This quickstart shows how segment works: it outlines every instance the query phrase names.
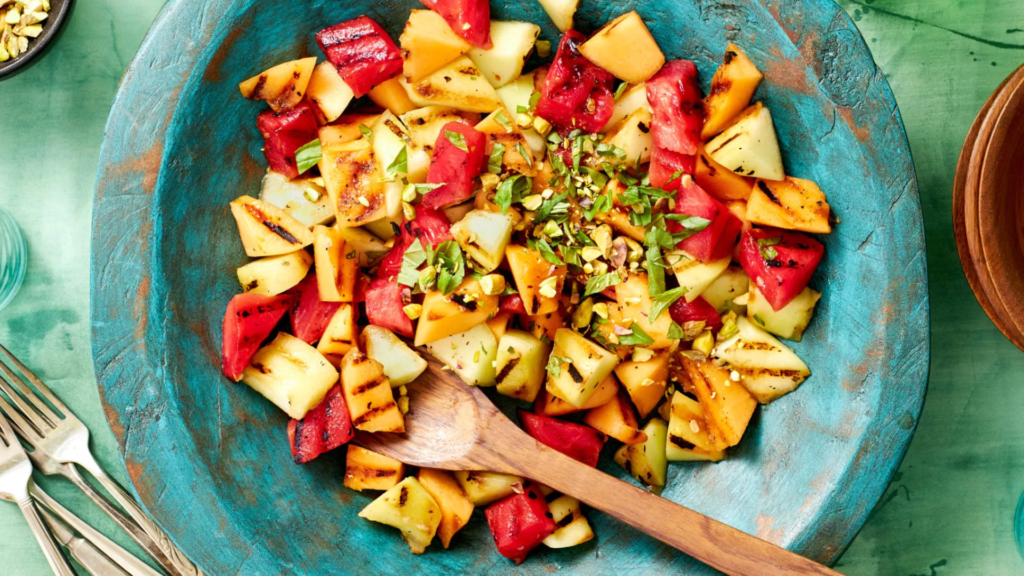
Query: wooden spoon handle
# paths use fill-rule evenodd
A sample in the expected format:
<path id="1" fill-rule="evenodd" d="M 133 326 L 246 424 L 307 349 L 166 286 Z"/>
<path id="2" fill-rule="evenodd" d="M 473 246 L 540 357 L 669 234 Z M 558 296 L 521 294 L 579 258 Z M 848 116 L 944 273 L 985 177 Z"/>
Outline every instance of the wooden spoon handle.
<path id="1" fill-rule="evenodd" d="M 570 495 L 591 506 L 623 521 L 637 529 L 725 573 L 736 576 L 835 575 L 840 574 L 829 568 L 613 477 L 541 445 L 537 452 L 531 451 L 530 457 L 519 462 L 504 461 L 519 469 L 519 474 L 549 486 L 559 492 Z"/>

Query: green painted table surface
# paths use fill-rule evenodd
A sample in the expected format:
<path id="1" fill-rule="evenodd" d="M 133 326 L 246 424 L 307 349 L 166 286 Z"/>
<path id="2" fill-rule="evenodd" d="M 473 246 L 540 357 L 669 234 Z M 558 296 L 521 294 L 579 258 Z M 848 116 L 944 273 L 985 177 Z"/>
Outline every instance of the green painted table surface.
<path id="1" fill-rule="evenodd" d="M 978 306 L 964 278 L 955 249 L 951 223 L 951 190 L 957 158 L 966 132 L 989 93 L 1024 60 L 1024 3 L 1020 0 L 838 0 L 861 29 L 877 61 L 891 83 L 904 118 L 918 172 L 926 226 L 932 307 L 932 363 L 927 402 L 911 447 L 885 496 L 837 567 L 843 574 L 917 576 L 1023 574 L 1024 568 L 1013 540 L 1013 513 L 1024 484 L 1024 356 L 998 333 Z M 114 439 L 108 429 L 97 394 L 89 346 L 89 259 L 91 206 L 97 159 L 108 110 L 121 76 L 164 0 L 80 0 L 63 36 L 43 61 L 16 77 L 0 82 L 0 205 L 13 214 L 25 233 L 30 255 L 26 283 L 11 305 L 0 312 L 0 340 L 38 372 L 92 429 L 96 456 L 123 481 Z M 45 561 L 15 507 L 0 503 L 0 556 L 3 574 L 32 576 L 49 574 Z M 127 546 L 127 539 L 63 479 L 42 482 L 55 497 Z"/>

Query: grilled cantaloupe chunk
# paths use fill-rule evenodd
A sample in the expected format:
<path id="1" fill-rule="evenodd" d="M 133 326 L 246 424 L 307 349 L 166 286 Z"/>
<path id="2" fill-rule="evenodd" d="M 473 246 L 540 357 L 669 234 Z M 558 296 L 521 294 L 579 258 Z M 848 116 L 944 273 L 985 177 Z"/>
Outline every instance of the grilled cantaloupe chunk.
<path id="1" fill-rule="evenodd" d="M 400 116 L 418 107 L 409 99 L 407 92 L 398 78 L 391 78 L 374 87 L 367 95 L 374 104 L 389 111 L 394 115 Z"/>
<path id="2" fill-rule="evenodd" d="M 797 341 L 801 341 L 803 333 L 812 318 L 816 304 L 823 295 L 819 292 L 807 287 L 784 307 L 776 312 L 760 293 L 756 286 L 750 286 L 747 311 L 748 319 L 756 325 L 782 338 Z"/>
<path id="3" fill-rule="evenodd" d="M 629 214 L 633 211 L 630 207 L 621 205 L 620 196 L 626 192 L 628 187 L 616 179 L 611 179 L 602 191 L 605 196 L 611 194 L 613 201 L 613 207 L 606 211 L 598 213 L 595 219 L 599 222 L 610 225 L 615 231 L 643 244 L 646 232 L 645 227 L 633 225 L 630 221 Z"/>
<path id="4" fill-rule="evenodd" d="M 704 102 L 705 120 L 701 136 L 706 140 L 721 131 L 726 125 L 749 105 L 755 91 L 763 78 L 762 74 L 746 55 L 734 44 L 730 43 L 727 47 L 722 64 L 714 74 L 709 92 Z"/>
<path id="5" fill-rule="evenodd" d="M 500 145 L 504 148 L 502 164 L 505 169 L 532 177 L 537 175 L 534 156 L 526 137 L 514 121 L 515 117 L 506 108 L 502 107 L 492 113 L 476 125 L 476 129 L 486 135 L 488 144 L 486 150 L 489 155 L 495 146 Z"/>
<path id="6" fill-rule="evenodd" d="M 381 257 L 389 251 L 385 246 L 386 243 L 363 228 L 341 228 L 339 230 L 349 250 L 346 255 L 352 250 L 356 251 L 358 263 L 360 267 L 369 267 Z"/>
<path id="7" fill-rule="evenodd" d="M 666 482 L 667 472 L 666 448 L 667 426 L 665 422 L 659 418 L 652 418 L 642 430 L 648 439 L 643 443 L 623 446 L 615 453 L 614 460 L 643 485 L 655 493 L 660 493 Z"/>
<path id="8" fill-rule="evenodd" d="M 321 187 L 312 179 L 298 179 L 292 180 L 281 174 L 271 171 L 264 176 L 261 183 L 260 200 L 279 208 L 285 213 L 310 228 L 316 225 L 326 223 L 334 218 L 334 211 L 325 188 Z"/>
<path id="9" fill-rule="evenodd" d="M 243 266 L 237 269 L 237 276 L 245 292 L 249 292 L 267 295 L 276 295 L 285 292 L 300 282 L 313 264 L 313 259 L 306 250 L 299 250 L 289 254 L 261 258 Z"/>
<path id="10" fill-rule="evenodd" d="M 486 322 L 487 326 L 490 330 L 499 343 L 508 330 L 509 324 L 513 316 L 510 312 L 501 312 Z"/>
<path id="11" fill-rule="evenodd" d="M 282 331 L 272 342 L 257 352 L 243 372 L 242 381 L 271 401 L 294 419 L 301 420 L 308 411 L 320 404 L 327 393 L 338 381 L 338 372 L 323 356 L 307 343 Z"/>
<path id="12" fill-rule="evenodd" d="M 556 549 L 570 547 L 584 543 L 594 538 L 594 534 L 587 520 L 582 514 L 580 503 L 577 499 L 567 495 L 562 495 L 550 502 L 548 506 L 552 518 L 559 527 L 556 531 L 542 541 L 545 546 Z"/>
<path id="13" fill-rule="evenodd" d="M 372 128 L 378 121 L 381 115 L 373 114 L 349 114 L 341 117 L 332 124 L 320 127 L 318 134 L 322 147 L 337 144 L 349 143 L 363 138 L 361 126 Z"/>
<path id="14" fill-rule="evenodd" d="M 627 361 L 620 364 L 615 368 L 615 373 L 619 380 L 626 389 L 641 418 L 645 418 L 659 404 L 667 386 L 670 353 L 665 352 L 643 362 Z"/>
<path id="15" fill-rule="evenodd" d="M 370 432 L 405 432 L 403 415 L 394 400 L 390 384 L 384 373 L 380 363 L 367 357 L 357 348 L 353 347 L 345 355 L 341 363 L 341 377 L 344 394 L 354 428 Z"/>
<path id="16" fill-rule="evenodd" d="M 475 63 L 489 83 L 496 88 L 500 88 L 519 77 L 541 30 L 538 25 L 528 22 L 504 21 L 491 20 L 490 25 L 490 35 L 493 48 L 487 49 L 472 47 L 467 55 Z"/>
<path id="17" fill-rule="evenodd" d="M 272 204 L 247 196 L 242 196 L 230 203 L 231 211 L 236 221 L 241 239 L 247 255 L 251 257 L 271 256 L 291 253 L 313 243 L 313 235 L 305 225 Z"/>
<path id="18" fill-rule="evenodd" d="M 557 374 L 549 370 L 546 387 L 548 392 L 564 400 L 577 407 L 581 407 L 593 394 L 600 383 L 609 376 L 619 362 L 619 358 L 575 331 L 562 327 L 555 333 L 554 344 L 550 360 L 558 366 Z"/>
<path id="19" fill-rule="evenodd" d="M 463 251 L 479 265 L 475 268 L 480 272 L 486 274 L 498 268 L 504 259 L 506 248 L 511 238 L 513 227 L 513 221 L 511 215 L 483 210 L 472 210 L 450 228 L 452 236 L 459 244 Z"/>
<path id="20" fill-rule="evenodd" d="M 335 210 L 338 227 L 353 227 L 384 218 L 387 214 L 387 202 L 384 185 L 381 181 L 382 173 L 378 168 L 370 141 L 364 138 L 355 141 L 338 144 L 332 144 L 322 147 L 322 157 L 319 165 Z"/>
<path id="21" fill-rule="evenodd" d="M 404 464 L 389 457 L 355 445 L 349 444 L 347 449 L 345 474 L 343 483 L 345 487 L 358 491 L 366 489 L 377 490 L 387 490 L 396 486 L 405 475 L 406 470 Z"/>
<path id="22" fill-rule="evenodd" d="M 455 60 L 470 50 L 472 46 L 453 31 L 446 21 L 437 13 L 430 10 L 414 10 L 410 12 L 409 18 L 399 39 L 403 57 L 403 74 L 409 82 L 416 83 L 421 81 L 432 73 Z"/>
<path id="23" fill-rule="evenodd" d="M 794 390 L 810 375 L 810 371 L 804 362 L 791 350 L 765 331 L 757 327 L 746 318 L 740 317 L 737 321 L 738 333 L 733 337 L 717 345 L 713 351 L 711 358 L 725 364 L 727 368 L 738 372 L 741 376 L 741 382 L 760 403 L 766 404 Z"/>
<path id="24" fill-rule="evenodd" d="M 498 311 L 499 297 L 485 295 L 477 280 L 468 278 L 448 296 L 439 291 L 430 292 L 425 296 L 415 338 L 415 345 L 419 346 L 466 331 L 483 323 Z"/>
<path id="25" fill-rule="evenodd" d="M 660 70 L 665 62 L 665 58 L 657 43 L 635 10 L 622 15 L 606 24 L 579 47 L 580 53 L 589 60 L 624 81 L 632 83 L 644 82 Z"/>
<path id="26" fill-rule="evenodd" d="M 497 391 L 501 394 L 529 402 L 533 402 L 544 383 L 546 373 L 545 367 L 551 348 L 534 335 L 518 330 L 508 330 L 500 339 L 497 347 L 496 374 Z"/>
<path id="27" fill-rule="evenodd" d="M 361 337 L 362 347 L 368 357 L 380 363 L 393 388 L 410 383 L 426 370 L 427 362 L 416 352 L 389 330 L 378 326 L 368 325 L 363 330 Z"/>
<path id="28" fill-rule="evenodd" d="M 698 363 L 680 354 L 680 361 L 687 377 L 683 389 L 696 395 L 703 410 L 711 439 L 719 450 L 738 444 L 757 406 L 757 402 L 744 386 L 730 379 L 730 372 L 707 361 Z"/>
<path id="29" fill-rule="evenodd" d="M 564 400 L 553 395 L 542 389 L 538 396 L 536 413 L 547 416 L 558 416 L 596 408 L 608 403 L 619 391 L 619 383 L 613 375 L 608 375 L 598 386 L 590 397 L 581 407 L 577 407 Z"/>
<path id="30" fill-rule="evenodd" d="M 665 257 L 666 263 L 670 265 L 680 286 L 687 289 L 684 297 L 688 303 L 697 299 L 728 267 L 732 258 L 728 256 L 716 261 L 703 263 L 682 250 L 678 250 L 668 253 Z"/>
<path id="31" fill-rule="evenodd" d="M 655 341 L 645 346 L 652 349 L 661 349 L 671 347 L 675 341 L 668 338 L 668 332 L 671 328 L 672 320 L 670 315 L 666 309 L 657 319 L 650 319 L 648 314 L 653 305 L 648 286 L 648 275 L 643 272 L 632 272 L 616 288 L 616 300 L 620 306 L 609 309 L 610 318 L 614 321 L 623 321 L 626 326 L 637 325 Z"/>
<path id="32" fill-rule="evenodd" d="M 666 455 L 669 461 L 719 461 L 725 458 L 725 452 L 716 448 L 715 443 L 710 439 L 707 426 L 702 408 L 699 402 L 678 391 L 672 396 L 671 407 L 671 414 L 669 422 Z"/>
<path id="33" fill-rule="evenodd" d="M 309 81 L 307 89 L 307 99 L 312 103 L 321 123 L 326 124 L 332 122 L 341 116 L 354 97 L 353 91 L 342 78 L 333 64 L 326 61 L 316 66 Z"/>
<path id="34" fill-rule="evenodd" d="M 458 481 L 447 471 L 421 467 L 416 476 L 420 483 L 433 498 L 440 508 L 442 519 L 437 530 L 437 534 L 441 541 L 444 548 L 447 549 L 453 536 L 468 523 L 475 506 L 466 495 Z"/>
<path id="35" fill-rule="evenodd" d="M 758 180 L 748 200 L 747 218 L 751 223 L 785 229 L 826 234 L 832 232 L 829 220 L 830 207 L 825 195 L 815 183 L 809 180 L 787 177 L 784 181 L 775 182 L 763 180 Z"/>
<path id="36" fill-rule="evenodd" d="M 698 147 L 698 153 L 695 166 L 694 179 L 700 187 L 721 201 L 738 200 L 745 200 L 751 195 L 755 181 L 755 179 L 739 175 L 718 163 L 706 153 L 703 143 Z"/>
<path id="37" fill-rule="evenodd" d="M 449 106 L 430 105 L 407 112 L 400 117 L 401 121 L 408 129 L 408 180 L 412 182 L 421 183 L 425 181 L 437 139 L 444 125 L 450 122 L 463 122 L 471 126 L 476 125 L 481 118 L 477 113 L 458 110 Z"/>
<path id="38" fill-rule="evenodd" d="M 418 82 L 404 84 L 412 102 L 421 106 L 441 105 L 472 112 L 489 113 L 499 108 L 502 104 L 493 86 L 485 80 L 482 72 L 468 57 L 462 56 Z"/>
<path id="39" fill-rule="evenodd" d="M 360 274 L 358 253 L 347 246 L 341 231 L 333 227 L 317 226 L 313 229 L 314 237 L 314 253 L 319 294 L 320 300 L 328 302 L 352 302 L 354 298 L 356 282 Z"/>
<path id="40" fill-rule="evenodd" d="M 566 266 L 557 266 L 543 259 L 539 252 L 520 245 L 509 245 L 505 251 L 519 294 L 529 315 L 547 314 L 558 309 L 558 296 L 561 292 L 567 272 Z M 542 291 L 545 279 L 549 282 L 553 294 L 547 290 Z M 547 280 L 552 277 L 556 280 Z"/>
<path id="41" fill-rule="evenodd" d="M 356 309 L 354 305 L 346 302 L 341 304 L 333 316 L 318 343 L 317 350 L 326 356 L 344 356 L 351 349 L 356 346 L 357 327 L 356 322 Z"/>
<path id="42" fill-rule="evenodd" d="M 528 315 L 524 317 L 523 324 L 532 335 L 538 338 L 545 337 L 553 342 L 554 336 L 558 329 L 564 326 L 564 313 L 560 308 L 550 313 L 534 315 Z"/>
<path id="43" fill-rule="evenodd" d="M 492 472 L 470 471 L 458 471 L 453 474 L 474 506 L 483 506 L 514 494 L 516 484 L 522 486 L 524 479 L 518 476 Z"/>
<path id="44" fill-rule="evenodd" d="M 312 57 L 284 63 L 273 67 L 240 83 L 239 88 L 244 98 L 252 100 L 265 100 L 275 112 L 290 109 L 301 101 L 304 97 L 316 64 L 316 58 Z"/>
<path id="45" fill-rule="evenodd" d="M 632 444 L 643 443 L 646 439 L 646 435 L 640 431 L 633 407 L 627 395 L 620 392 L 607 403 L 589 411 L 583 419 L 586 424 L 626 444 Z"/>
<path id="46" fill-rule="evenodd" d="M 480 324 L 466 331 L 432 342 L 426 345 L 433 356 L 442 362 L 469 385 L 478 386 L 491 386 L 495 384 L 496 372 L 495 368 L 498 346 L 497 340 L 486 324 Z"/>
<path id="47" fill-rule="evenodd" d="M 415 477 L 407 477 L 364 508 L 358 515 L 363 518 L 398 528 L 413 554 L 422 554 L 433 539 L 442 519 L 441 510 L 436 502 Z"/>
<path id="48" fill-rule="evenodd" d="M 783 180 L 785 176 L 777 138 L 770 111 L 762 103 L 758 102 L 749 107 L 729 124 L 720 135 L 705 144 L 706 153 L 717 162 L 729 170 L 741 175 L 770 180 Z"/>

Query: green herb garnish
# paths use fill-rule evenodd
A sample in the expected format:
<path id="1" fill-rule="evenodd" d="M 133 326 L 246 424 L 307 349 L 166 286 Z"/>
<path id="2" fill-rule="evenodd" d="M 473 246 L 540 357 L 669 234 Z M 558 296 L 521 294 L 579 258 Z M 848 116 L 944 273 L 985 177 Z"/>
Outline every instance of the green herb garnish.
<path id="1" fill-rule="evenodd" d="M 320 139 L 316 139 L 295 150 L 295 157 L 298 171 L 301 174 L 307 171 L 314 166 L 318 164 L 322 157 L 322 151 Z"/>
<path id="2" fill-rule="evenodd" d="M 469 151 L 464 135 L 460 133 L 448 130 L 445 130 L 444 134 L 447 140 L 456 147 L 465 152 Z"/>

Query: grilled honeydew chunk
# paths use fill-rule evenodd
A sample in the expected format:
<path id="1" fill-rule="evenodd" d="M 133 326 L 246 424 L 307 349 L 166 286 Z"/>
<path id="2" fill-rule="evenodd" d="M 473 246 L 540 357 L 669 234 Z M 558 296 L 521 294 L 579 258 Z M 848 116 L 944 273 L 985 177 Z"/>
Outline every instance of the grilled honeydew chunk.
<path id="1" fill-rule="evenodd" d="M 527 22 L 503 21 L 490 21 L 490 34 L 493 45 L 491 49 L 474 48 L 470 49 L 468 55 L 492 85 L 498 88 L 516 79 L 521 74 L 523 66 L 533 48 L 541 29 L 535 24 Z"/>
<path id="2" fill-rule="evenodd" d="M 313 258 L 306 250 L 299 250 L 289 254 L 261 258 L 243 266 L 237 269 L 237 276 L 244 291 L 266 295 L 276 295 L 285 292 L 300 282 L 306 275 L 309 269 L 313 264 Z"/>
<path id="3" fill-rule="evenodd" d="M 422 554 L 433 539 L 442 518 L 441 510 L 433 498 L 416 478 L 410 476 L 383 494 L 367 506 L 359 513 L 360 517 L 394 527 L 400 530 L 404 539 L 409 546 L 413 554 Z"/>
<path id="4" fill-rule="evenodd" d="M 279 173 L 271 171 L 264 176 L 261 185 L 260 200 L 280 208 L 283 212 L 310 228 L 319 224 L 325 224 L 334 218 L 334 211 L 326 190 L 312 179 L 301 179 L 291 180 Z"/>
<path id="5" fill-rule="evenodd" d="M 742 383 L 760 403 L 766 404 L 796 389 L 810 374 L 808 367 L 795 353 L 770 334 L 756 326 L 745 318 L 737 318 L 738 333 L 731 338 L 718 344 L 712 352 L 712 358 L 740 374 Z"/>
<path id="6" fill-rule="evenodd" d="M 517 330 L 507 330 L 500 340 L 497 348 L 496 369 L 497 391 L 501 394 L 529 402 L 534 402 L 545 380 L 545 366 L 551 348 L 538 338 L 529 333 Z"/>
<path id="7" fill-rule="evenodd" d="M 679 250 L 668 253 L 665 257 L 676 277 L 680 287 L 686 288 L 685 298 L 687 302 L 692 302 L 698 297 L 729 267 L 732 258 L 728 256 L 719 260 L 705 263 L 700 262 L 684 251 Z"/>
<path id="8" fill-rule="evenodd" d="M 393 388 L 410 383 L 426 370 L 427 362 L 400 339 L 389 330 L 378 326 L 368 325 L 363 330 L 361 338 L 363 346 L 368 357 L 380 363 Z"/>
<path id="9" fill-rule="evenodd" d="M 770 180 L 783 180 L 785 176 L 779 146 L 770 111 L 759 102 L 747 108 L 719 135 L 706 144 L 705 151 L 718 163 L 737 174 Z"/>
<path id="10" fill-rule="evenodd" d="M 481 266 L 477 269 L 483 273 L 488 273 L 498 268 L 505 256 L 505 250 L 511 239 L 513 223 L 510 215 L 482 210 L 473 210 L 451 227 L 451 234 L 465 252 Z"/>
<path id="11" fill-rule="evenodd" d="M 497 340 L 484 322 L 465 332 L 446 337 L 427 344 L 428 350 L 468 384 L 476 386 L 491 386 L 495 384 L 495 362 L 497 355 Z"/>
<path id="12" fill-rule="evenodd" d="M 580 503 L 577 499 L 567 495 L 562 495 L 549 503 L 549 510 L 553 519 L 560 527 L 541 542 L 549 548 L 566 548 L 581 544 L 594 538 L 594 534 L 587 520 L 582 514 Z"/>
<path id="13" fill-rule="evenodd" d="M 272 256 L 291 253 L 311 244 L 313 240 L 313 234 L 305 224 L 295 219 L 273 204 L 247 196 L 242 196 L 230 203 L 231 210 L 237 224 L 239 233 L 247 255 L 253 257 Z"/>
<path id="14" fill-rule="evenodd" d="M 561 328 L 556 331 L 550 363 L 558 365 L 557 376 L 549 370 L 547 381 L 547 391 L 577 407 L 581 407 L 595 391 L 597 387 L 613 370 L 619 362 L 619 358 L 615 355 L 571 329 Z"/>
<path id="15" fill-rule="evenodd" d="M 484 79 L 483 73 L 469 57 L 463 56 L 416 83 L 403 82 L 412 102 L 420 106 L 440 105 L 453 107 L 465 111 L 489 113 L 501 106 L 501 101 L 492 85 Z"/>
<path id="16" fill-rule="evenodd" d="M 309 410 L 320 404 L 326 394 L 338 381 L 338 373 L 323 355 L 307 343 L 282 331 L 272 342 L 257 352 L 244 372 L 242 381 L 261 394 L 295 419 L 303 419 Z"/>

